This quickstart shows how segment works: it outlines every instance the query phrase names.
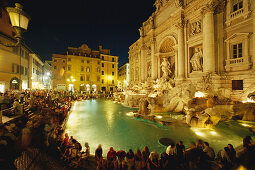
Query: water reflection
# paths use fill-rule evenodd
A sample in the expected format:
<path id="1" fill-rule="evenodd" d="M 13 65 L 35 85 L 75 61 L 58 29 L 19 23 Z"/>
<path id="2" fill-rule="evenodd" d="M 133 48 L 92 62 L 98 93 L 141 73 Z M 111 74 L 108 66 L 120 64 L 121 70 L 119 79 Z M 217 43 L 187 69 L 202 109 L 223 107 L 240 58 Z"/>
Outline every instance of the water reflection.
<path id="1" fill-rule="evenodd" d="M 217 151 L 225 146 L 229 143 L 233 144 L 235 148 L 242 143 L 242 138 L 247 135 L 253 136 L 252 132 L 250 132 L 248 127 L 244 127 L 242 124 L 252 125 L 255 123 L 232 121 L 224 122 L 211 129 L 207 129 L 191 128 L 182 124 L 174 124 L 169 127 L 150 121 L 137 118 L 130 116 L 131 112 L 135 109 L 122 106 L 123 105 L 116 104 L 110 101 L 100 100 L 85 100 L 87 101 L 77 102 L 73 108 L 67 124 L 66 130 L 69 131 L 69 135 L 72 136 L 80 142 L 84 148 L 84 142 L 88 142 L 91 148 L 91 152 L 94 152 L 98 144 L 102 144 L 105 156 L 111 145 L 117 150 L 123 149 L 124 150 L 142 148 L 146 145 L 152 150 L 156 150 L 160 153 L 167 148 L 159 144 L 158 140 L 165 137 L 170 138 L 176 142 L 182 140 L 187 148 L 191 142 L 201 139 L 209 142 L 212 147 Z"/>

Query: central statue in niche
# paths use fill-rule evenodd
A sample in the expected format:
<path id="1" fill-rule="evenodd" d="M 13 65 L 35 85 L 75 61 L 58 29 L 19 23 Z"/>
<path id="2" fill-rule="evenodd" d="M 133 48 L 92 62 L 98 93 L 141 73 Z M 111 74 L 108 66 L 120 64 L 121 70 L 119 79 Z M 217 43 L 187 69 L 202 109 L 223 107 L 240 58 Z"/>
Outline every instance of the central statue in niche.
<path id="1" fill-rule="evenodd" d="M 172 74 L 170 61 L 169 63 L 168 58 L 163 58 L 163 60 L 160 66 L 162 70 L 163 74 L 162 75 L 159 79 L 156 80 L 156 84 L 158 85 L 158 90 L 168 90 L 173 88 L 174 86 L 174 81 L 172 77 L 171 79 Z"/>
<path id="2" fill-rule="evenodd" d="M 165 58 L 163 58 L 163 60 L 161 64 L 163 74 L 162 77 L 163 78 L 167 80 L 169 79 L 169 75 L 172 73 L 170 69 L 170 65 L 169 61 Z"/>

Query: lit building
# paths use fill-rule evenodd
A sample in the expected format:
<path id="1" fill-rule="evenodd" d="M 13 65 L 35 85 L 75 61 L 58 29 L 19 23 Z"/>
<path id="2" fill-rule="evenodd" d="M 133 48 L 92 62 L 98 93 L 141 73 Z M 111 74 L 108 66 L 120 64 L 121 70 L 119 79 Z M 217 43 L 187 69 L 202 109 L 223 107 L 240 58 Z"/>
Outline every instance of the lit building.
<path id="1" fill-rule="evenodd" d="M 67 55 L 55 54 L 52 55 L 52 74 L 53 88 L 60 90 L 66 90 L 87 93 L 108 92 L 116 90 L 117 83 L 118 67 L 118 56 L 112 56 L 109 49 L 104 49 L 100 45 L 98 50 L 91 50 L 85 43 L 82 46 L 78 48 L 68 47 L 66 54 Z"/>
<path id="2" fill-rule="evenodd" d="M 0 44 L 0 91 L 3 92 L 10 89 L 14 90 L 18 90 L 25 89 L 29 88 L 29 54 L 33 52 L 22 42 L 21 41 L 21 45 L 16 47 L 7 47 L 3 45 Z M 4 8 L 0 7 L 0 40 L 2 43 L 9 44 L 15 44 L 17 41 L 14 36 L 16 35 L 16 33 L 9 21 L 9 17 L 7 12 Z"/>
<path id="3" fill-rule="evenodd" d="M 171 72 L 171 77 L 177 85 L 185 81 L 189 81 L 196 84 L 204 77 L 210 73 L 212 80 L 215 89 L 221 89 L 233 99 L 238 100 L 255 90 L 255 34 L 255 8 L 255 1 L 247 0 L 174 0 L 167 1 L 157 0 L 155 2 L 156 11 L 144 22 L 139 30 L 140 34 L 140 38 L 133 44 L 129 47 L 130 79 L 130 83 L 133 85 L 143 82 L 152 82 L 162 77 L 163 73 L 162 68 L 163 61 L 169 63 L 169 72 Z"/>
<path id="4" fill-rule="evenodd" d="M 43 65 L 44 65 L 42 61 L 37 54 L 33 53 L 31 55 L 30 53 L 30 58 L 29 62 L 30 62 L 29 76 L 31 80 L 30 83 L 32 84 L 28 85 L 33 89 L 44 89 L 43 82 Z"/>
<path id="5" fill-rule="evenodd" d="M 43 84 L 45 89 L 50 89 L 52 88 L 52 84 L 50 83 L 52 83 L 51 79 L 52 73 L 52 61 L 47 60 L 44 62 L 43 69 Z"/>
<path id="6" fill-rule="evenodd" d="M 119 67 L 118 74 L 118 86 L 119 90 L 123 90 L 127 88 L 129 84 L 129 63 L 127 63 L 123 64 L 123 65 Z"/>

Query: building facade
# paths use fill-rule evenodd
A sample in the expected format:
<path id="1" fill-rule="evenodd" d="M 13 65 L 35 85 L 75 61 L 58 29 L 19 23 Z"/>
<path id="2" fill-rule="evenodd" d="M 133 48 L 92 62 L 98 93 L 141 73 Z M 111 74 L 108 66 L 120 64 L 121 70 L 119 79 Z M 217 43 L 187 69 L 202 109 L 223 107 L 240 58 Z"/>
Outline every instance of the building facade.
<path id="1" fill-rule="evenodd" d="M 123 90 L 127 88 L 129 84 L 129 63 L 127 63 L 123 64 L 123 65 L 119 67 L 118 74 L 118 89 L 122 91 Z"/>
<path id="2" fill-rule="evenodd" d="M 98 50 L 91 50 L 85 43 L 82 46 L 78 48 L 68 47 L 65 55 L 55 54 L 52 55 L 52 75 L 53 87 L 54 89 L 74 91 L 92 94 L 90 93 L 106 92 L 115 91 L 117 86 L 118 64 L 118 56 L 110 55 L 110 49 L 104 49 L 100 45 Z"/>
<path id="3" fill-rule="evenodd" d="M 43 84 L 45 89 L 51 89 L 52 87 L 52 83 L 51 79 L 52 75 L 52 61 L 46 60 L 45 62 L 44 60 L 43 71 Z"/>
<path id="4" fill-rule="evenodd" d="M 42 61 L 39 56 L 34 53 L 22 40 L 21 44 L 17 46 L 13 46 L 17 42 L 15 37 L 16 33 L 11 25 L 9 20 L 9 16 L 6 10 L 2 7 L 0 7 L 0 41 L 4 44 L 0 44 L 0 92 L 4 92 L 8 90 L 24 90 L 29 88 L 33 88 L 33 77 L 36 73 L 36 75 L 35 79 L 39 81 L 39 73 L 41 78 L 42 74 L 41 67 Z M 35 73 L 32 71 L 34 67 Z M 8 45 L 12 45 L 9 48 Z"/>
<path id="5" fill-rule="evenodd" d="M 30 61 L 29 59 L 30 63 L 29 72 L 29 76 L 31 80 L 29 86 L 30 87 L 33 89 L 44 89 L 43 80 L 43 68 L 44 64 L 43 62 L 37 54 L 33 53 L 31 53 L 30 56 Z"/>
<path id="6" fill-rule="evenodd" d="M 156 10 L 143 24 L 139 30 L 140 34 L 140 38 L 133 44 L 129 47 L 130 79 L 131 86 L 142 82 L 158 80 L 163 75 L 162 64 L 164 64 L 164 60 L 169 63 L 169 71 L 176 84 L 186 81 L 191 81 L 195 84 L 208 74 L 212 75 L 212 82 L 216 88 L 224 88 L 230 93 L 230 97 L 238 100 L 242 94 L 246 94 L 254 90 L 255 76 L 255 40 L 254 36 L 255 28 L 255 14 L 254 9 L 255 1 L 251 0 L 156 0 L 154 5 Z"/>

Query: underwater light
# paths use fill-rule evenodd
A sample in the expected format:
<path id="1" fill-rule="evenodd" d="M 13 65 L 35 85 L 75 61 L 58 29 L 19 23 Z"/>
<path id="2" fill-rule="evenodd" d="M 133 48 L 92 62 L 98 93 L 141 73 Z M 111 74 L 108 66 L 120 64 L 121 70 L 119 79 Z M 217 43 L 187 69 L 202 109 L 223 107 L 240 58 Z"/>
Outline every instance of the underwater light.
<path id="1" fill-rule="evenodd" d="M 214 131 L 209 132 L 213 135 L 214 135 L 218 134 Z"/>
<path id="2" fill-rule="evenodd" d="M 164 117 L 162 116 L 158 115 L 160 116 L 156 116 L 156 118 L 161 119 Z"/>

